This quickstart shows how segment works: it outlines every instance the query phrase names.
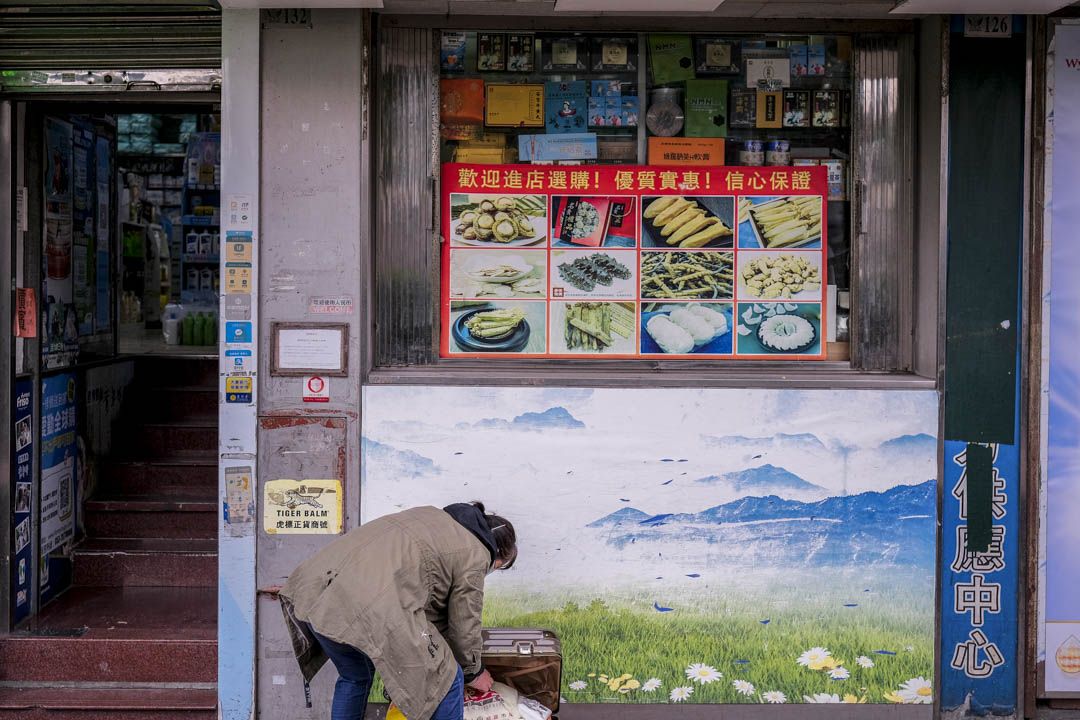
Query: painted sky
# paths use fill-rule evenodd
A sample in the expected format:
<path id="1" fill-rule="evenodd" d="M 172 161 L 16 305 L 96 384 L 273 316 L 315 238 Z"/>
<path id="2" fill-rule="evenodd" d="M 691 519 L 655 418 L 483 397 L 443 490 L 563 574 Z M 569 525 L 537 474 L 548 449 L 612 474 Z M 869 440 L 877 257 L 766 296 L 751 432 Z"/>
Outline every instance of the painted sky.
<path id="1" fill-rule="evenodd" d="M 535 583 L 539 576 L 569 582 L 599 575 L 630 581 L 669 561 L 690 574 L 692 566 L 717 565 L 715 548 L 673 541 L 646 546 L 636 543 L 614 552 L 605 542 L 607 530 L 586 526 L 625 507 L 648 513 L 696 513 L 749 495 L 776 494 L 794 500 L 811 500 L 924 483 L 936 476 L 936 393 L 899 391 L 659 390 L 412 387 L 368 387 L 364 388 L 363 520 L 413 506 L 477 499 L 516 522 L 528 572 L 518 575 Z M 768 486 L 761 493 L 738 479 L 744 471 L 771 466 L 749 478 L 800 478 L 790 489 Z"/>

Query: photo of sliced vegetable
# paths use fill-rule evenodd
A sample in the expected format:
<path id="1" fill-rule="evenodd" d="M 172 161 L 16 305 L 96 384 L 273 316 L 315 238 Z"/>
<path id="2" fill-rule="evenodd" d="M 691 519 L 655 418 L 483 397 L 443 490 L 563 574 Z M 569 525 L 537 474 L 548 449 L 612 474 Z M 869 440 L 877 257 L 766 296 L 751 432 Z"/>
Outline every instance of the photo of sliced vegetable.
<path id="1" fill-rule="evenodd" d="M 734 284 L 733 253 L 712 251 L 643 251 L 641 265 L 641 299 L 660 299 L 681 300 L 694 299 L 711 300 L 732 298 Z"/>
<path id="2" fill-rule="evenodd" d="M 537 299 L 545 297 L 547 288 L 547 252 L 543 250 L 519 250 L 514 252 L 468 248 L 455 248 L 451 250 L 450 271 L 451 296 L 457 298 L 514 298 Z"/>
<path id="3" fill-rule="evenodd" d="M 448 232 L 453 246 L 478 246 L 511 247 L 535 245 L 545 242 L 547 235 L 547 198 L 542 195 L 492 195 L 453 193 L 450 197 L 450 225 Z"/>
<path id="4" fill-rule="evenodd" d="M 646 303 L 642 304 L 641 327 L 641 354 L 662 354 L 675 355 L 698 354 L 731 354 L 733 346 L 733 304 L 729 303 L 690 302 L 686 303 Z"/>
<path id="5" fill-rule="evenodd" d="M 669 195 L 665 196 L 647 196 L 642 198 L 642 247 L 679 248 L 733 247 L 734 231 L 734 197 L 686 196 Z"/>
<path id="6" fill-rule="evenodd" d="M 821 247 L 824 198 L 817 195 L 800 196 L 766 197 L 744 197 L 740 199 L 739 212 L 739 248 L 749 248 L 782 249 L 800 247 Z"/>

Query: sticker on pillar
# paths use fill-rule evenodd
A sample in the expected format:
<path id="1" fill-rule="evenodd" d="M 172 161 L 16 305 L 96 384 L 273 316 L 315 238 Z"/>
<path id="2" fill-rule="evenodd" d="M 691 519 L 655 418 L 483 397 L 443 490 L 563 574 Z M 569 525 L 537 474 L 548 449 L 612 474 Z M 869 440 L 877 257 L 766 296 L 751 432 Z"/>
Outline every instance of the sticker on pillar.
<path id="1" fill-rule="evenodd" d="M 223 508 L 224 522 L 228 533 L 235 536 L 251 534 L 254 522 L 254 497 L 251 466 L 233 466 L 224 468 L 226 495 Z"/>
<path id="2" fill-rule="evenodd" d="M 319 376 L 304 377 L 303 396 L 303 402 L 329 402 L 329 384 L 327 378 Z"/>
<path id="3" fill-rule="evenodd" d="M 225 221 L 227 230 L 246 229 L 252 229 L 253 207 L 251 195 L 243 194 L 231 194 L 226 197 L 226 206 Z"/>
<path id="4" fill-rule="evenodd" d="M 224 316 L 227 321 L 242 321 L 251 319 L 251 296 L 249 292 L 248 294 L 226 294 L 221 305 L 224 309 Z"/>
<path id="5" fill-rule="evenodd" d="M 340 481 L 333 479 L 309 479 L 303 480 L 282 479 L 265 482 L 264 490 L 263 516 L 264 531 L 270 534 L 339 534 L 342 529 L 342 491 Z"/>
<path id="6" fill-rule="evenodd" d="M 248 404 L 252 402 L 252 378 L 246 376 L 226 377 L 226 403 Z"/>
<path id="7" fill-rule="evenodd" d="M 250 263 L 227 263 L 226 270 L 226 295 L 245 294 L 250 294 L 252 290 L 252 285 L 251 280 L 252 274 Z"/>
<path id="8" fill-rule="evenodd" d="M 237 262 L 244 263 L 252 263 L 252 236 L 250 232 L 227 232 L 226 238 L 225 255 L 225 259 L 227 263 Z"/>
<path id="9" fill-rule="evenodd" d="M 314 314 L 352 314 L 354 309 L 354 302 L 352 296 L 348 295 L 343 295 L 339 296 L 310 296 L 309 313 Z"/>
<path id="10" fill-rule="evenodd" d="M 232 349 L 225 352 L 225 361 L 223 365 L 223 371 L 227 375 L 250 375 L 251 371 L 252 351 L 248 350 Z"/>
<path id="11" fill-rule="evenodd" d="M 226 343 L 251 343 L 252 339 L 252 326 L 251 322 L 226 322 L 226 335 L 225 339 Z"/>

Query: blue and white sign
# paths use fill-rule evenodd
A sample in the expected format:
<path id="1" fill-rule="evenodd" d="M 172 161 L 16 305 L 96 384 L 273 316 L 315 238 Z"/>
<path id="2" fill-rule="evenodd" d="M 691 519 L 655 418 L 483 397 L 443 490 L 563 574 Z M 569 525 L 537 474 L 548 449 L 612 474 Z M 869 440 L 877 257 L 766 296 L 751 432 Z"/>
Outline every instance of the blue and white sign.
<path id="1" fill-rule="evenodd" d="M 14 432 L 14 470 L 13 517 L 15 532 L 14 561 L 17 567 L 12 588 L 13 619 L 16 624 L 29 615 L 33 588 L 31 568 L 34 550 L 31 545 L 32 529 L 33 469 L 34 439 L 32 404 L 32 381 L 27 379 L 16 382 L 13 420 Z"/>
<path id="2" fill-rule="evenodd" d="M 1080 204 L 1074 192 L 1080 181 L 1080 128 L 1075 121 L 1080 115 L 1080 26 L 1058 25 L 1055 33 L 1054 100 L 1053 160 L 1050 257 L 1046 263 L 1050 269 L 1049 316 L 1049 369 L 1043 374 L 1047 381 L 1048 412 L 1042 434 L 1046 438 L 1044 543 L 1045 547 L 1045 581 L 1043 585 L 1043 607 L 1044 639 L 1039 660 L 1044 662 L 1045 691 L 1080 696 L 1080 552 L 1080 482 L 1077 478 L 1080 471 L 1080 312 L 1080 286 L 1075 282 L 1080 269 Z"/>

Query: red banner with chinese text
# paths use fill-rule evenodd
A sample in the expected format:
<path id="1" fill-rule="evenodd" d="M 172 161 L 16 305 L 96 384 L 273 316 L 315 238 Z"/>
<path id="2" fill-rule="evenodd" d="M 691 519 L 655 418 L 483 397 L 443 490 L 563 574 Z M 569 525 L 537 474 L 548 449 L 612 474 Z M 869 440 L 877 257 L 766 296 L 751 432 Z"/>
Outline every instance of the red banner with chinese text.
<path id="1" fill-rule="evenodd" d="M 820 167 L 768 167 L 557 166 L 445 164 L 442 179 L 442 357 L 611 358 L 824 359 L 826 352 L 827 169 Z"/>

